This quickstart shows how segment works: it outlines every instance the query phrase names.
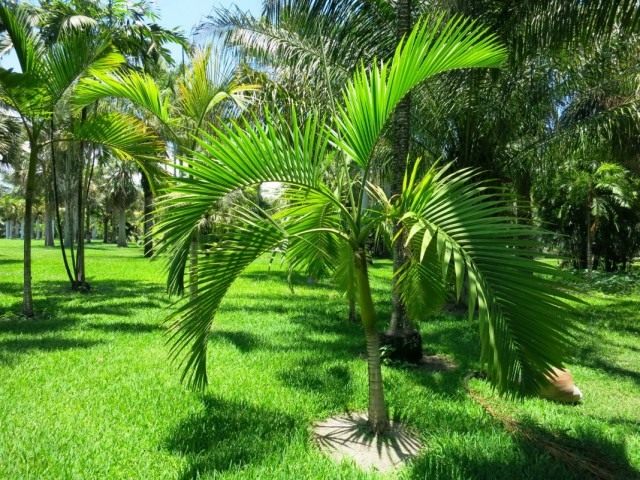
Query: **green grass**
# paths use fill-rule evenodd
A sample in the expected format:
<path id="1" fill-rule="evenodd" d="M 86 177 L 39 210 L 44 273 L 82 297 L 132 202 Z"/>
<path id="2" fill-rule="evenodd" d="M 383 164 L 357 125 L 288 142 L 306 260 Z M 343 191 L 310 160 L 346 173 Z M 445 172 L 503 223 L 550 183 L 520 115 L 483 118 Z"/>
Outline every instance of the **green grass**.
<path id="1" fill-rule="evenodd" d="M 363 411 L 366 406 L 366 366 L 362 359 L 363 341 L 359 327 L 345 322 L 346 310 L 340 296 L 324 284 L 309 286 L 301 279 L 292 294 L 281 269 L 268 273 L 266 261 L 257 263 L 233 286 L 216 322 L 210 349 L 210 387 L 204 396 L 187 390 L 179 383 L 179 373 L 169 361 L 161 321 L 171 306 L 163 291 L 161 264 L 142 259 L 140 250 L 92 244 L 88 251 L 88 275 L 94 289 L 89 295 L 69 293 L 58 251 L 34 246 L 34 284 L 39 320 L 25 321 L 16 316 L 21 298 L 21 242 L 0 239 L 0 478 L 85 478 L 100 479 L 130 478 L 345 479 L 374 478 L 347 464 L 335 465 L 318 453 L 309 438 L 312 422 L 345 411 Z M 465 373 L 477 367 L 476 328 L 463 319 L 443 315 L 423 325 L 426 347 L 454 359 L 461 367 L 454 373 L 435 373 L 414 369 L 385 366 L 385 386 L 392 411 L 414 429 L 427 446 L 424 454 L 400 474 L 402 478 L 521 479 L 584 478 L 586 474 L 571 469 L 539 447 L 511 434 L 467 395 L 462 383 Z M 604 465 L 621 478 L 640 477 L 640 288 L 634 287 L 622 294 L 585 290 L 582 320 L 584 327 L 571 369 L 587 398 L 580 407 L 562 406 L 533 398 L 521 402 L 498 399 L 482 381 L 472 381 L 472 388 L 509 415 Z M 377 261 L 371 272 L 382 319 L 387 317 L 389 264 Z"/>

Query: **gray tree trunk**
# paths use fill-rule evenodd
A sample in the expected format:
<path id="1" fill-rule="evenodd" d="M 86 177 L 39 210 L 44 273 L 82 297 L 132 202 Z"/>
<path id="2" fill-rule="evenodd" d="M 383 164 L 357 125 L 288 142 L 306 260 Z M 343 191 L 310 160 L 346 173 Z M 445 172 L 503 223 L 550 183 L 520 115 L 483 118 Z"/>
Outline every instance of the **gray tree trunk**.
<path id="1" fill-rule="evenodd" d="M 25 317 L 33 317 L 32 273 L 31 246 L 33 203 L 35 192 L 35 182 L 36 166 L 38 158 L 38 149 L 37 140 L 35 137 L 30 143 L 30 156 L 26 181 L 25 196 L 25 212 L 23 225 L 24 253 L 23 260 L 24 264 L 23 269 L 23 313 Z"/>
<path id="2" fill-rule="evenodd" d="M 363 249 L 355 254 L 355 267 L 359 293 L 360 311 L 366 342 L 369 389 L 368 412 L 368 422 L 374 434 L 383 434 L 389 430 L 389 419 L 385 401 L 381 367 L 380 346 L 379 337 L 376 326 L 376 316 L 372 298 L 368 276 L 367 258 Z"/>
<path id="3" fill-rule="evenodd" d="M 118 222 L 117 239 L 117 243 L 118 247 L 128 247 L 127 241 L 126 228 L 126 209 L 122 208 L 118 208 L 117 211 Z"/>
<path id="4" fill-rule="evenodd" d="M 401 194 L 403 180 L 410 149 L 411 109 L 411 98 L 410 93 L 397 107 L 394 120 L 394 161 L 391 176 L 391 195 Z M 396 282 L 396 273 L 405 262 L 405 255 L 404 242 L 400 238 L 393 247 L 392 306 L 392 310 L 388 333 L 393 335 L 407 327 L 406 313 Z M 411 0 L 399 0 L 396 5 L 397 15 L 397 36 L 399 41 L 412 29 Z M 396 226 L 394 236 L 398 231 Z"/>

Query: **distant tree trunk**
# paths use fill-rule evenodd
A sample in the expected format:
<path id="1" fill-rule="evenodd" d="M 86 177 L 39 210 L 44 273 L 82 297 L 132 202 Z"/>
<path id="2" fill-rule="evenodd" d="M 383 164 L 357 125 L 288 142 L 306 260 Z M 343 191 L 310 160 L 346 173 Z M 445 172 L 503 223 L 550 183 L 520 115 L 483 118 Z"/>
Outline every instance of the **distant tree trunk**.
<path id="1" fill-rule="evenodd" d="M 366 252 L 362 249 L 357 252 L 354 259 L 360 306 L 360 314 L 366 341 L 369 386 L 368 421 L 372 431 L 376 434 L 384 434 L 389 428 L 389 420 L 384 395 L 384 390 L 382 378 L 379 336 L 376 326 L 376 316 L 372 298 L 368 276 Z"/>
<path id="2" fill-rule="evenodd" d="M 152 232 L 154 220 L 153 219 L 153 195 L 151 187 L 147 178 L 143 171 L 141 174 L 141 181 L 144 197 L 144 212 L 143 231 L 144 253 L 145 258 L 149 258 L 153 256 L 153 245 Z"/>
<path id="3" fill-rule="evenodd" d="M 8 219 L 7 219 L 5 223 L 5 238 L 7 239 L 11 239 L 12 237 L 12 220 Z"/>
<path id="4" fill-rule="evenodd" d="M 391 175 L 391 195 L 400 194 L 410 148 L 410 132 L 411 96 L 407 95 L 403 101 L 397 107 L 394 120 L 394 138 L 393 165 Z M 393 270 L 394 274 L 392 280 L 392 310 L 388 333 L 393 335 L 406 327 L 406 313 L 396 282 L 396 273 L 405 262 L 405 250 L 403 241 L 397 241 L 393 248 Z M 412 24 L 411 5 L 411 0 L 399 0 L 396 5 L 397 19 L 397 36 L 399 42 L 411 29 Z M 396 226 L 394 234 L 399 230 Z"/>
<path id="5" fill-rule="evenodd" d="M 52 204 L 49 193 L 45 196 L 44 219 L 44 239 L 45 247 L 55 247 L 54 235 L 55 236 L 54 222 L 54 218 L 55 214 L 53 210 L 54 206 Z"/>
<path id="6" fill-rule="evenodd" d="M 91 243 L 91 242 L 94 237 L 93 232 L 91 228 L 91 214 L 88 208 L 85 208 L 85 243 Z"/>
<path id="7" fill-rule="evenodd" d="M 118 247 L 127 247 L 126 222 L 126 209 L 120 206 L 117 210 L 118 223 L 117 238 L 117 243 Z"/>
<path id="8" fill-rule="evenodd" d="M 86 150 L 84 142 L 80 142 L 78 153 L 77 192 L 77 215 L 76 219 L 77 229 L 77 253 L 75 277 L 76 279 L 74 289 L 83 290 L 88 290 L 88 285 L 86 281 L 85 268 L 85 250 L 84 246 L 85 238 L 85 219 L 84 184 L 84 176 L 85 156 Z M 84 122 L 87 116 L 87 110 L 83 107 L 81 120 Z"/>
<path id="9" fill-rule="evenodd" d="M 38 154 L 37 133 L 32 133 L 33 137 L 30 142 L 30 152 L 28 169 L 26 181 L 25 196 L 24 233 L 23 281 L 23 314 L 27 317 L 33 317 L 32 273 L 31 246 L 31 239 L 33 206 L 33 202 L 35 191 L 35 181 L 36 167 L 38 159 Z"/>
<path id="10" fill-rule="evenodd" d="M 586 261 L 587 271 L 590 276 L 593 268 L 592 239 L 592 219 L 591 215 L 592 201 L 591 196 L 589 196 L 587 207 L 586 216 Z"/>
<path id="11" fill-rule="evenodd" d="M 382 339 L 382 343 L 389 348 L 390 358 L 413 363 L 422 359 L 422 337 L 408 316 L 397 283 L 397 273 L 406 261 L 405 240 L 404 234 L 393 246 L 392 308 L 391 316 L 388 329 Z M 411 112 L 412 100 L 409 93 L 398 106 L 395 113 L 393 129 L 393 165 L 390 182 L 392 196 L 401 194 L 404 174 L 408 166 L 408 160 L 410 152 L 411 130 Z M 412 27 L 412 0 L 398 0 L 396 4 L 397 20 L 397 37 L 399 42 L 409 33 Z M 399 231 L 399 226 L 394 226 L 394 237 Z"/>
<path id="12" fill-rule="evenodd" d="M 106 214 L 103 217 L 103 243 L 108 243 L 109 239 L 109 218 L 108 214 L 104 213 Z"/>

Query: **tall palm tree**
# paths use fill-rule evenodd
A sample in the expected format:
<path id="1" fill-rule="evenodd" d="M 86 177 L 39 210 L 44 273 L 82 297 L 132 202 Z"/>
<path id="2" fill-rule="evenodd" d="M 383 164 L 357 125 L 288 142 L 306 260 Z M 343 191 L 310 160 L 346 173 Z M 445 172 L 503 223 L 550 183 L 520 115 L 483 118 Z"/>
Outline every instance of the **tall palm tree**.
<path id="1" fill-rule="evenodd" d="M 45 146 L 60 142 L 85 141 L 104 145 L 123 154 L 127 152 L 148 153 L 150 147 L 156 148 L 156 142 L 144 129 L 138 120 L 131 116 L 114 112 L 106 112 L 80 124 L 74 124 L 54 138 L 50 126 L 56 112 L 68 106 L 79 80 L 96 74 L 107 72 L 119 67 L 123 62 L 122 56 L 115 52 L 106 38 L 81 32 L 66 36 L 53 44 L 47 45 L 38 30 L 34 27 L 29 7 L 20 4 L 16 6 L 0 5 L 0 20 L 6 30 L 5 39 L 11 43 L 20 64 L 21 73 L 0 68 L 0 100 L 19 116 L 27 135 L 29 147 L 29 157 L 25 185 L 23 314 L 28 317 L 33 316 L 31 261 L 31 243 L 36 175 L 40 155 Z M 70 270 L 66 267 L 69 278 L 73 279 Z"/>
<path id="2" fill-rule="evenodd" d="M 263 253 L 297 238 L 319 253 L 331 266 L 354 280 L 366 342 L 369 379 L 368 421 L 374 433 L 384 433 L 389 425 L 382 381 L 376 313 L 372 299 L 367 269 L 367 237 L 383 222 L 402 226 L 395 240 L 404 239 L 409 259 L 398 276 L 403 298 L 409 305 L 426 304 L 443 295 L 450 277 L 459 296 L 466 285 L 470 317 L 478 314 L 483 362 L 490 378 L 501 391 L 528 391 L 543 384 L 551 368 L 562 364 L 567 336 L 565 295 L 549 278 L 555 275 L 553 267 L 534 259 L 536 230 L 528 226 L 511 223 L 508 203 L 476 178 L 473 172 L 431 168 L 421 177 L 419 164 L 405 173 L 401 195 L 390 197 L 372 179 L 375 146 L 403 98 L 422 81 L 447 69 L 498 66 L 506 56 L 504 50 L 488 31 L 459 17 L 447 22 L 441 18 L 420 22 L 399 47 L 391 62 L 362 66 L 344 89 L 344 102 L 326 122 L 317 114 L 285 116 L 269 112 L 263 122 L 246 121 L 216 129 L 199 140 L 200 151 L 186 157 L 181 172 L 158 203 L 161 220 L 156 228 L 161 235 L 160 252 L 170 256 L 168 285 L 171 292 L 179 291 L 191 240 L 202 218 L 223 199 L 239 190 L 272 180 L 287 185 L 290 204 L 280 211 L 268 212 L 260 208 L 236 208 L 234 218 L 223 228 L 217 228 L 216 237 L 200 247 L 200 295 L 180 305 L 172 316 L 173 355 L 183 358 L 184 378 L 197 387 L 205 387 L 208 337 L 216 311 L 234 279 Z M 343 153 L 340 168 L 344 181 L 339 188 L 331 188 L 324 180 L 324 172 L 335 156 L 330 153 L 330 144 Z M 338 248 L 324 249 L 328 236 Z M 365 206 L 366 196 L 376 199 L 374 205 Z"/>

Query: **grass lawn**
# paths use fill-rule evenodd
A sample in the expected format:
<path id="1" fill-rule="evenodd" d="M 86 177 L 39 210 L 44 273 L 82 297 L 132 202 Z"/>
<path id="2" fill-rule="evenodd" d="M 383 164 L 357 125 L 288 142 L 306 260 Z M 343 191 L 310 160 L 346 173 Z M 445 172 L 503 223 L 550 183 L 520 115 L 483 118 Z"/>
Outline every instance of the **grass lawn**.
<path id="1" fill-rule="evenodd" d="M 21 300 L 21 241 L 0 240 L 0 479 L 48 478 L 109 479 L 125 478 L 348 479 L 378 478 L 346 464 L 337 466 L 322 456 L 310 442 L 310 424 L 336 413 L 366 410 L 366 364 L 361 357 L 364 347 L 359 326 L 346 323 L 346 309 L 340 296 L 326 285 L 308 286 L 301 280 L 292 294 L 280 267 L 269 273 L 266 261 L 257 263 L 233 286 L 216 321 L 210 345 L 210 387 L 204 396 L 187 390 L 180 383 L 177 368 L 168 361 L 162 319 L 171 308 L 163 289 L 162 264 L 143 259 L 140 250 L 92 244 L 87 253 L 88 275 L 94 289 L 89 295 L 69 293 L 58 250 L 34 246 L 35 303 L 40 319 L 24 321 L 16 316 Z M 468 371 L 477 368 L 476 328 L 465 319 L 444 315 L 422 324 L 426 347 L 453 359 L 460 366 L 453 374 L 390 366 L 384 368 L 386 394 L 394 415 L 402 418 L 428 445 L 422 456 L 400 474 L 401 479 L 550 479 L 589 478 L 585 473 L 568 466 L 535 441 L 514 433 L 469 396 L 462 381 Z M 470 385 L 496 412 L 582 456 L 587 463 L 597 462 L 618 478 L 640 478 L 640 286 L 635 285 L 618 294 L 583 288 L 587 306 L 581 307 L 583 330 L 570 368 L 586 397 L 583 404 L 572 408 L 535 399 L 518 402 L 496 398 L 484 383 L 474 379 Z M 380 261 L 371 270 L 381 318 L 387 318 L 389 263 Z"/>

